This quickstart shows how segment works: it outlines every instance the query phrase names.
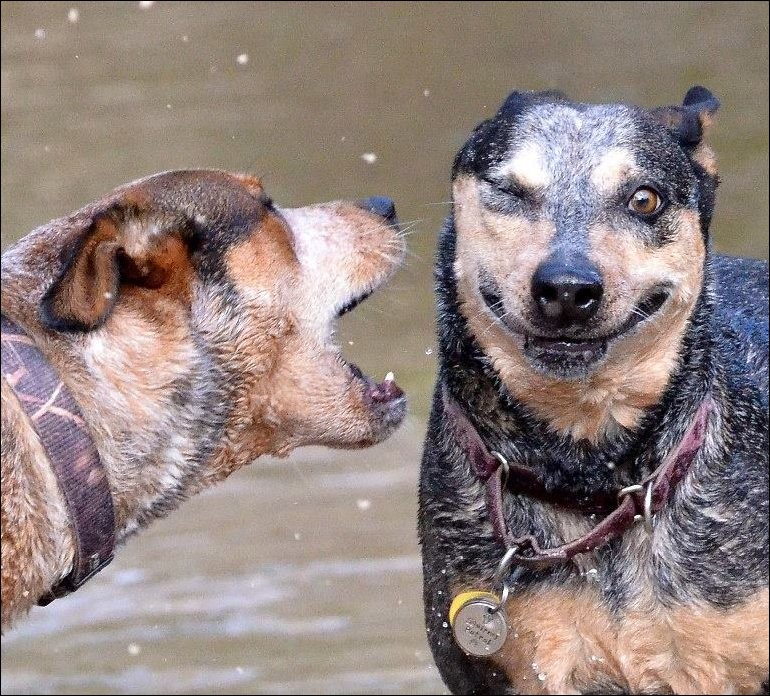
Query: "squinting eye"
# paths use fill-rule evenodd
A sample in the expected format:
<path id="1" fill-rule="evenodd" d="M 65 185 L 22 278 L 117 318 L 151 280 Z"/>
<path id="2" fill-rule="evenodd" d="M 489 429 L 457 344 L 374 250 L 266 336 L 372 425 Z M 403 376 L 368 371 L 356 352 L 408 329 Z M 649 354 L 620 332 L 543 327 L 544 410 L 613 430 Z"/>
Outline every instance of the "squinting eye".
<path id="1" fill-rule="evenodd" d="M 647 187 L 640 187 L 633 193 L 628 202 L 628 209 L 635 214 L 642 216 L 649 216 L 660 210 L 662 203 L 661 198 L 657 192 L 651 188 Z"/>
<path id="2" fill-rule="evenodd" d="M 485 178 L 484 181 L 498 192 L 508 195 L 520 198 L 524 197 L 524 191 L 514 182 L 497 180 L 489 178 Z"/>

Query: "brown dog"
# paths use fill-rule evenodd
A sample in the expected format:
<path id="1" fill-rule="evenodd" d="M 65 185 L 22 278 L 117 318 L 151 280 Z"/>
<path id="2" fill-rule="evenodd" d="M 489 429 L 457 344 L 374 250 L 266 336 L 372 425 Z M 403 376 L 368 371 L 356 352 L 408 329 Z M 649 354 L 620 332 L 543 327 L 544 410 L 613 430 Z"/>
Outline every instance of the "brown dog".
<path id="1" fill-rule="evenodd" d="M 285 455 L 297 446 L 314 444 L 348 448 L 367 447 L 386 438 L 404 418 L 406 398 L 391 379 L 377 385 L 344 359 L 331 341 L 333 321 L 386 281 L 402 258 L 404 248 L 390 200 L 376 197 L 357 204 L 338 202 L 285 211 L 274 207 L 257 178 L 216 171 L 178 171 L 156 175 L 119 188 L 105 198 L 33 231 L 2 256 L 2 314 L 20 327 L 42 353 L 75 399 L 103 465 L 113 503 L 117 542 L 178 506 L 181 501 L 264 454 Z M 2 381 L 2 628 L 7 628 L 71 571 L 75 549 L 71 520 L 47 455 L 6 374 Z"/>

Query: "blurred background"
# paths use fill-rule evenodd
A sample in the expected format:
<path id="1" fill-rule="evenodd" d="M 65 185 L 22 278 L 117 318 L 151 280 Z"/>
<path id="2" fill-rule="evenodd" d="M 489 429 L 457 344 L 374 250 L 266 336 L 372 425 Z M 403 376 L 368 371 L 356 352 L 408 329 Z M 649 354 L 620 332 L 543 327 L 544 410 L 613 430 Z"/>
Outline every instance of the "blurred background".
<path id="1" fill-rule="evenodd" d="M 435 366 L 431 266 L 437 231 L 447 210 L 451 158 L 477 122 L 492 113 L 512 88 L 559 88 L 581 101 L 629 101 L 650 107 L 679 102 L 691 84 L 705 84 L 723 103 L 713 137 L 723 179 L 713 229 L 718 249 L 765 258 L 768 254 L 768 11 L 766 3 L 200 3 L 196 2 L 50 3 L 2 2 L 2 247 L 6 247 L 35 226 L 69 212 L 131 179 L 172 168 L 217 167 L 260 174 L 279 206 L 386 193 L 397 201 L 402 220 L 413 223 L 408 263 L 391 286 L 344 320 L 340 336 L 347 355 L 377 377 L 392 369 L 411 397 L 411 416 L 396 437 L 376 449 L 350 453 L 308 448 L 284 460 L 259 460 L 129 542 L 109 569 L 73 596 L 40 610 L 2 639 L 2 693 L 442 693 L 426 644 L 422 620 L 420 560 L 416 540 L 416 480 Z"/>

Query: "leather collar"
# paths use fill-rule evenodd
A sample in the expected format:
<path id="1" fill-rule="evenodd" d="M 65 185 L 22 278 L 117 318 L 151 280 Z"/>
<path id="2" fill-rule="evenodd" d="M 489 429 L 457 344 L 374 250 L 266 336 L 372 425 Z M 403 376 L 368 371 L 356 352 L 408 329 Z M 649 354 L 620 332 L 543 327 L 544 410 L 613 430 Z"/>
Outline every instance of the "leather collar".
<path id="1" fill-rule="evenodd" d="M 510 550 L 511 564 L 536 569 L 540 569 L 571 561 L 576 555 L 593 551 L 625 533 L 640 516 L 651 527 L 654 515 L 664 508 L 693 463 L 705 439 L 709 416 L 714 407 L 710 396 L 703 401 L 682 440 L 655 471 L 638 484 L 613 491 L 579 499 L 568 491 L 548 489 L 532 469 L 508 461 L 498 453 L 490 452 L 457 401 L 451 397 L 445 387 L 443 391 L 444 409 L 452 432 L 457 443 L 467 456 L 474 474 L 485 485 L 487 510 L 496 538 Z M 533 535 L 514 537 L 508 527 L 503 508 L 504 488 L 518 495 L 526 495 L 563 507 L 569 507 L 589 513 L 601 512 L 607 515 L 586 534 L 572 541 L 553 548 L 541 548 Z"/>
<path id="2" fill-rule="evenodd" d="M 72 571 L 37 602 L 44 605 L 79 588 L 112 560 L 115 540 L 115 523 L 113 503 L 105 470 L 76 401 L 55 370 L 29 336 L 16 324 L 2 315 L 0 326 L 2 375 L 16 395 L 47 454 L 67 507 L 75 544 Z"/>

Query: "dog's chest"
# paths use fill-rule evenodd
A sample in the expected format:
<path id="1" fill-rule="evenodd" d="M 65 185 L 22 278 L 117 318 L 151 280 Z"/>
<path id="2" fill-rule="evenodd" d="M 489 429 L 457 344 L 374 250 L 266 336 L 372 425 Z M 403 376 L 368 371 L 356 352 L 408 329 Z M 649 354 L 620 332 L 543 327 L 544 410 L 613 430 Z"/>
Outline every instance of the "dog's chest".
<path id="1" fill-rule="evenodd" d="M 731 610 L 692 605 L 664 606 L 644 597 L 638 597 L 631 608 L 614 613 L 591 584 L 576 588 L 532 588 L 508 601 L 505 609 L 509 626 L 508 638 L 502 649 L 491 661 L 506 673 L 514 692 L 528 694 L 613 693 L 759 693 L 768 673 L 768 593 L 765 589 Z"/>

